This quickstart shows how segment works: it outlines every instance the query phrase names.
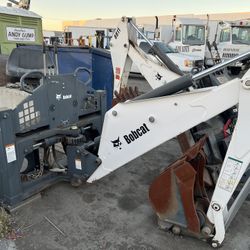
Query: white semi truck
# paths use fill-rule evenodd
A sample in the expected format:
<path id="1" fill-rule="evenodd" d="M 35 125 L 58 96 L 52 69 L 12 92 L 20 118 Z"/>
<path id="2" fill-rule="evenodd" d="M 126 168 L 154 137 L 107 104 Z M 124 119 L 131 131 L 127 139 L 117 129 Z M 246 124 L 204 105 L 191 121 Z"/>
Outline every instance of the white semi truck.
<path id="1" fill-rule="evenodd" d="M 209 63 L 209 55 L 213 56 L 213 58 L 219 57 L 220 61 L 227 61 L 232 58 L 246 52 L 250 50 L 250 20 L 240 20 L 238 21 L 232 21 L 234 22 L 224 21 L 218 22 L 216 32 L 214 36 L 215 37 L 213 41 L 210 40 L 209 42 L 216 46 L 217 44 L 217 50 L 213 45 L 212 53 L 206 53 L 207 62 Z M 240 71 L 245 68 L 245 66 L 250 62 L 245 60 L 240 62 L 236 64 L 230 65 L 229 68 L 232 74 L 239 74 Z M 213 25 L 209 25 L 209 27 L 211 26 Z"/>
<path id="2" fill-rule="evenodd" d="M 169 44 L 171 47 L 177 49 L 179 52 L 184 53 L 190 55 L 198 56 L 202 58 L 204 58 L 204 57 L 206 46 L 207 26 L 205 21 L 197 18 L 176 18 L 176 16 L 173 17 L 172 25 L 172 29 L 171 40 Z"/>
<path id="3" fill-rule="evenodd" d="M 217 21 L 209 20 L 209 15 L 207 21 L 196 18 L 177 18 L 174 15 L 172 23 L 172 33 L 169 37 L 170 40 L 169 45 L 184 54 L 199 56 L 203 58 L 205 66 L 209 67 L 219 62 L 228 60 L 250 50 L 250 20 L 228 21 Z M 228 67 L 232 74 L 237 74 L 244 68 L 248 61 L 242 61 Z M 161 31 L 165 34 L 169 33 L 169 31 Z"/>

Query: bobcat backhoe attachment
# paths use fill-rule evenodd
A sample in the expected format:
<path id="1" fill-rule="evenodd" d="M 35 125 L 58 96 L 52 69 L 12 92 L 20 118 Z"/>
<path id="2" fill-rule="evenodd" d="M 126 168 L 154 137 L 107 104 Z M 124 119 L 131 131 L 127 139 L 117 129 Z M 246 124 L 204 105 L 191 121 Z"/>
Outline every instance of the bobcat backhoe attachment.
<path id="1" fill-rule="evenodd" d="M 90 183 L 107 175 L 113 171 L 167 141 L 178 136 L 182 142 L 182 150 L 186 152 L 180 159 L 168 167 L 150 186 L 149 197 L 153 207 L 159 219 L 160 227 L 169 228 L 175 233 L 185 233 L 211 242 L 212 247 L 220 247 L 225 237 L 225 231 L 248 195 L 250 188 L 250 181 L 248 168 L 250 161 L 250 147 L 249 143 L 250 131 L 249 107 L 250 103 L 250 69 L 243 73 L 241 78 L 228 79 L 222 84 L 217 84 L 216 80 L 212 80 L 210 87 L 201 86 L 196 87 L 197 82 L 204 80 L 204 78 L 214 76 L 219 71 L 236 62 L 250 58 L 250 51 L 234 58 L 193 75 L 185 75 L 164 55 L 155 48 L 159 63 L 150 60 L 136 44 L 136 32 L 140 34 L 134 19 L 123 17 L 111 40 L 111 50 L 114 73 L 114 90 L 118 104 L 108 111 L 105 116 L 98 154 L 100 165 L 86 182 Z M 132 62 L 136 64 L 152 88 L 150 92 L 138 96 L 138 90 L 126 88 Z M 219 120 L 224 135 L 228 136 L 228 130 L 231 130 L 230 137 L 222 140 L 224 151 L 218 161 L 215 153 L 206 155 L 213 147 L 210 136 L 215 134 L 214 118 Z M 194 145 L 188 149 L 189 140 L 180 137 L 184 132 L 195 130 L 204 123 L 212 123 L 208 130 L 208 136 L 202 137 L 204 129 L 197 131 Z M 224 119 L 225 113 L 236 109 L 237 119 L 231 117 Z M 211 159 L 215 159 L 212 163 L 217 165 L 211 165 Z"/>
<path id="2" fill-rule="evenodd" d="M 159 218 L 160 224 L 164 227 L 166 222 L 175 233 L 182 232 L 210 241 L 213 247 L 220 247 L 225 237 L 225 230 L 229 225 L 249 193 L 250 185 L 248 173 L 248 166 L 250 162 L 250 148 L 249 144 L 250 130 L 249 108 L 250 102 L 249 93 L 250 87 L 250 69 L 240 78 L 232 79 L 221 85 L 202 89 L 189 90 L 189 92 L 181 91 L 193 86 L 193 82 L 224 68 L 229 64 L 250 56 L 250 51 L 224 63 L 218 64 L 193 76 L 186 75 L 178 78 L 149 92 L 122 103 L 119 103 L 106 113 L 103 128 L 98 154 L 101 163 L 99 167 L 87 181 L 92 182 L 101 178 L 166 141 L 175 137 L 237 106 L 238 114 L 236 124 L 224 156 L 221 160 L 222 164 L 219 168 L 208 166 L 205 154 L 203 149 L 203 145 L 207 146 L 207 139 L 203 138 L 186 152 L 182 158 L 170 166 L 155 180 L 150 188 L 150 200 Z M 238 185 L 242 186 L 238 191 Z"/>

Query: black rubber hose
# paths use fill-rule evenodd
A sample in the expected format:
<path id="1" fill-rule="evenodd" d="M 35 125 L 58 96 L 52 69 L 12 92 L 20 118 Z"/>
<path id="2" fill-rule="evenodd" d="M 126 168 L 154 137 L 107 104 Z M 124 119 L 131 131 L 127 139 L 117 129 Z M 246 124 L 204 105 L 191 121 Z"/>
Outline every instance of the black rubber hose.
<path id="1" fill-rule="evenodd" d="M 139 96 L 133 99 L 134 100 L 140 100 L 153 98 L 160 97 L 164 96 L 171 95 L 180 91 L 185 90 L 192 86 L 194 84 L 190 75 L 185 75 L 181 77 L 164 85 L 153 90 L 149 92 Z"/>
<path id="2" fill-rule="evenodd" d="M 177 74 L 181 76 L 185 75 L 184 74 L 174 62 L 164 53 L 158 48 L 157 43 L 156 43 L 151 47 L 151 51 L 153 51 L 155 55 L 157 55 L 166 66 L 172 71 Z"/>

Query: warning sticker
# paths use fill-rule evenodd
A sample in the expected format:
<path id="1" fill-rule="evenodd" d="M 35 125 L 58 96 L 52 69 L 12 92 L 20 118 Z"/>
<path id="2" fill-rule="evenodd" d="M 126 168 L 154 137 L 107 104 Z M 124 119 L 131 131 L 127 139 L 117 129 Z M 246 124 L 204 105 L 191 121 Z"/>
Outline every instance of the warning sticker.
<path id="1" fill-rule="evenodd" d="M 76 169 L 81 170 L 82 170 L 82 166 L 81 161 L 80 159 L 76 159 L 75 162 Z"/>
<path id="2" fill-rule="evenodd" d="M 6 153 L 7 161 L 9 163 L 16 161 L 16 154 L 15 145 L 13 144 L 8 144 L 10 145 L 5 145 L 5 149 Z"/>
<path id="3" fill-rule="evenodd" d="M 240 171 L 242 166 L 243 162 L 233 158 L 230 157 L 227 159 L 226 166 L 223 171 L 221 178 L 220 177 L 219 187 L 231 193 L 232 192 L 234 188 Z"/>

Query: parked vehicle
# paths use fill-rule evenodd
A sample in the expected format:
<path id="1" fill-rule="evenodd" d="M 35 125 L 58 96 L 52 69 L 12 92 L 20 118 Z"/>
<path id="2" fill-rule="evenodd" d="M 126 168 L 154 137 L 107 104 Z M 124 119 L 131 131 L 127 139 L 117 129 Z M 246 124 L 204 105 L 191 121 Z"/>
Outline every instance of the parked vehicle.
<path id="1" fill-rule="evenodd" d="M 219 57 L 221 61 L 227 61 L 232 58 L 246 52 L 250 51 L 250 20 L 241 20 L 233 22 L 226 22 L 224 21 L 218 22 L 214 40 L 213 45 L 216 45 L 217 49 L 213 47 L 211 53 L 206 53 L 206 61 L 209 66 L 209 58 L 214 57 L 210 61 L 210 65 L 214 58 Z M 245 60 L 229 66 L 228 68 L 233 75 L 237 75 L 249 62 L 248 60 Z M 210 42 L 211 44 L 211 39 Z"/>
<path id="2" fill-rule="evenodd" d="M 176 18 L 176 16 L 173 17 L 172 26 L 172 36 L 170 40 L 169 46 L 175 49 L 184 54 L 198 56 L 204 58 L 206 46 L 206 42 L 207 28 L 205 21 L 197 18 Z"/>
<path id="3" fill-rule="evenodd" d="M 232 58 L 250 50 L 250 20 L 241 20 L 232 22 L 230 21 L 221 21 L 209 20 L 209 14 L 207 17 L 207 21 L 196 18 L 179 18 L 173 17 L 172 26 L 172 35 L 168 37 L 170 38 L 169 46 L 184 54 L 200 56 L 204 59 L 204 66 L 210 67 L 217 63 L 226 61 Z M 239 73 L 249 62 L 245 60 L 236 64 L 227 67 L 231 73 L 235 75 Z"/>
<path id="4" fill-rule="evenodd" d="M 204 63 L 202 58 L 198 56 L 187 55 L 182 53 L 180 53 L 166 44 L 162 42 L 154 40 L 153 43 L 157 45 L 160 49 L 162 51 L 179 67 L 181 71 L 185 72 L 190 73 L 196 72 L 202 70 L 203 65 Z M 151 48 L 148 43 L 144 40 L 138 40 L 139 47 L 148 55 L 151 60 L 157 61 L 157 60 L 153 55 L 151 49 Z M 140 73 L 138 68 L 137 66 L 133 64 L 131 70 L 131 72 L 136 73 Z"/>

